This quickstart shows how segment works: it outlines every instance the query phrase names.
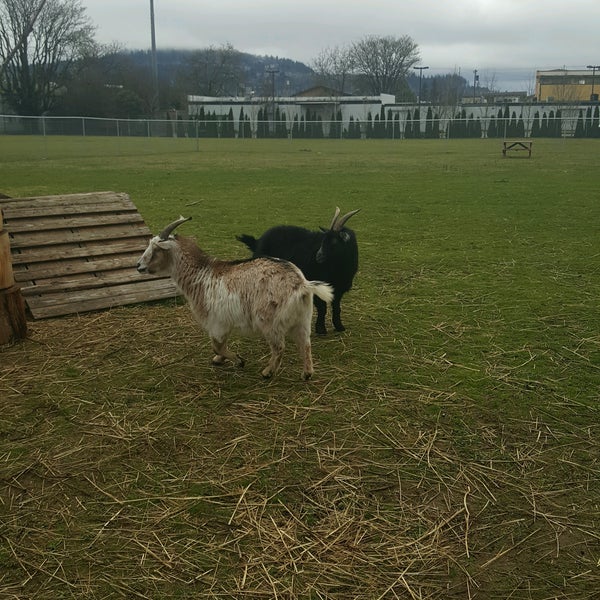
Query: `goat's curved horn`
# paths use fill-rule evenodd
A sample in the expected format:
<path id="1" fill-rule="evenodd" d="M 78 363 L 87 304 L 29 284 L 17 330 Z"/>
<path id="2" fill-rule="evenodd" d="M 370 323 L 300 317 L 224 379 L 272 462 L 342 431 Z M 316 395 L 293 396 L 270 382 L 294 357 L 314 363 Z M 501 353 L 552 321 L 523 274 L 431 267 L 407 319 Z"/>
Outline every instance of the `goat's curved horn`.
<path id="1" fill-rule="evenodd" d="M 160 240 L 167 240 L 169 236 L 176 227 L 187 221 L 191 220 L 192 217 L 186 217 L 180 216 L 179 219 L 173 222 L 163 229 L 163 230 L 159 235 Z"/>
<path id="2" fill-rule="evenodd" d="M 330 226 L 330 230 L 334 230 L 335 225 L 340 213 L 340 208 L 336 206 L 336 210 Z"/>
<path id="3" fill-rule="evenodd" d="M 332 224 L 331 229 L 335 231 L 341 231 L 347 221 L 361 209 L 357 209 L 352 211 L 337 219 L 337 221 L 335 218 Z M 338 211 L 339 213 L 339 208 Z"/>

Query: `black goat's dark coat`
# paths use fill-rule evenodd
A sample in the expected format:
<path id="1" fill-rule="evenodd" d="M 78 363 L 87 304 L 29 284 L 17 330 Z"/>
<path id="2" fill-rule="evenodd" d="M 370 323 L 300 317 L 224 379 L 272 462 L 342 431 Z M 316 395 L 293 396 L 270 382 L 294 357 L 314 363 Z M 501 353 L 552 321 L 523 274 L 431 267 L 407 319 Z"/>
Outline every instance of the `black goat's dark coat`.
<path id="1" fill-rule="evenodd" d="M 312 231 L 298 226 L 282 225 L 269 229 L 258 239 L 248 235 L 240 235 L 237 239 L 245 244 L 253 252 L 253 256 L 272 256 L 287 260 L 297 265 L 308 280 L 319 280 L 331 284 L 334 289 L 334 298 L 332 302 L 332 321 L 336 330 L 341 331 L 345 329 L 342 323 L 340 313 L 340 302 L 343 294 L 351 289 L 354 277 L 358 269 L 358 247 L 355 233 L 351 229 L 344 227 L 338 231 L 327 230 L 323 231 Z M 315 297 L 315 305 L 317 309 L 316 332 L 322 334 L 326 333 L 325 319 L 327 306 L 323 301 Z M 322 263 L 317 260 L 318 252 L 323 257 Z"/>

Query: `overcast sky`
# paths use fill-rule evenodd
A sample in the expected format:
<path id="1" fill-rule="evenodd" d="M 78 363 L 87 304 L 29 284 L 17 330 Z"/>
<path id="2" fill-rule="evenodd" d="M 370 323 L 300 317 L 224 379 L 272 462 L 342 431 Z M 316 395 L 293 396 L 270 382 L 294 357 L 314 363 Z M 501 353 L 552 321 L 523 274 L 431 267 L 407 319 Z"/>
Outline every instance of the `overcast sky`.
<path id="1" fill-rule="evenodd" d="M 157 47 L 196 49 L 230 43 L 238 50 L 260 55 L 271 55 L 309 63 L 324 49 L 348 44 L 370 34 L 397 37 L 408 34 L 419 46 L 422 65 L 429 66 L 431 74 L 458 72 L 471 82 L 474 68 L 479 70 L 481 86 L 494 79 L 496 89 L 533 91 L 535 69 L 582 68 L 589 64 L 600 64 L 600 0 L 241 0 L 154 0 Z M 96 39 L 103 43 L 117 42 L 129 50 L 150 48 L 150 0 L 80 0 L 97 29 Z"/>

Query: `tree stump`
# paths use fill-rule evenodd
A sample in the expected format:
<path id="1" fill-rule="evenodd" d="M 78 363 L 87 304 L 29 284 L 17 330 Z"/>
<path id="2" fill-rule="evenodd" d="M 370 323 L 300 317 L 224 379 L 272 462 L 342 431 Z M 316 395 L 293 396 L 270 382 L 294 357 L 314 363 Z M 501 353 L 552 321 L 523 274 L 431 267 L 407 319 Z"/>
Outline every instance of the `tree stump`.
<path id="1" fill-rule="evenodd" d="M 2 212 L 0 209 L 0 345 L 25 338 L 27 331 L 27 325 L 25 307 L 25 303 L 20 290 L 15 284 L 12 268 L 12 264 L 8 231 L 4 229 Z"/>

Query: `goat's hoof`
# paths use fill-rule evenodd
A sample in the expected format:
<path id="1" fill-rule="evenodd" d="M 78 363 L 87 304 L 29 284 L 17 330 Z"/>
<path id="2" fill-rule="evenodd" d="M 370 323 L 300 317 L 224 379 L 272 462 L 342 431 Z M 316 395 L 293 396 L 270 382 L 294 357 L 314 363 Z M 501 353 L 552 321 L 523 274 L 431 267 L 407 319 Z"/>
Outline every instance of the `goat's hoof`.
<path id="1" fill-rule="evenodd" d="M 317 326 L 315 329 L 315 333 L 318 335 L 326 335 L 327 333 L 327 331 L 325 327 L 323 326 L 324 327 Z"/>
<path id="2" fill-rule="evenodd" d="M 265 370 L 262 371 L 261 374 L 264 379 L 268 379 L 272 378 L 273 373 L 270 371 L 265 369 Z"/>
<path id="3" fill-rule="evenodd" d="M 239 355 L 237 356 L 236 365 L 237 367 L 242 368 L 245 366 L 245 360 L 241 357 Z"/>
<path id="4" fill-rule="evenodd" d="M 311 372 L 304 372 L 303 375 L 303 380 L 305 381 L 309 381 L 312 377 L 313 373 Z"/>
<path id="5" fill-rule="evenodd" d="M 224 365 L 226 360 L 224 356 L 219 355 L 215 355 L 212 359 L 212 365 L 215 366 L 222 366 Z"/>
<path id="6" fill-rule="evenodd" d="M 334 327 L 336 331 L 341 332 L 345 331 L 346 329 L 343 325 L 342 323 L 337 323 L 339 324 L 334 324 Z"/>

